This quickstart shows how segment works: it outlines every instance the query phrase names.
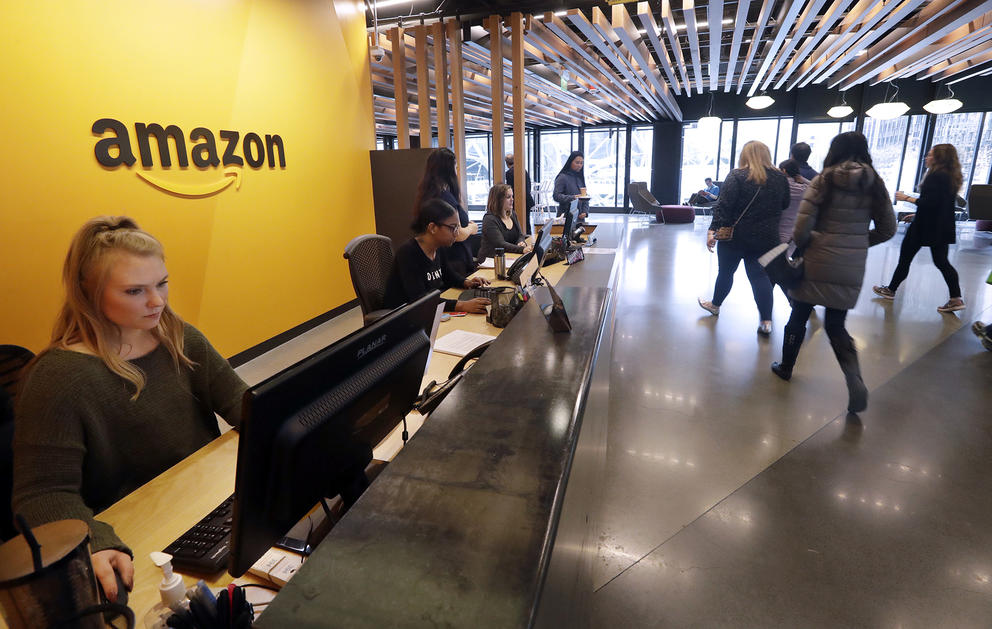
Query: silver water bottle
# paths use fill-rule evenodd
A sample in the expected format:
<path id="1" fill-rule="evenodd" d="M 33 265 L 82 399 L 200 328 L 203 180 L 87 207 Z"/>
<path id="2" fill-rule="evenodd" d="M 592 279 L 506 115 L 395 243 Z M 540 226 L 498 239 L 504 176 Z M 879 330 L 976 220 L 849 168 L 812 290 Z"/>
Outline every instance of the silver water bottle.
<path id="1" fill-rule="evenodd" d="M 506 267 L 505 252 L 504 248 L 495 248 L 494 259 L 494 266 L 496 278 L 501 280 L 506 279 Z"/>

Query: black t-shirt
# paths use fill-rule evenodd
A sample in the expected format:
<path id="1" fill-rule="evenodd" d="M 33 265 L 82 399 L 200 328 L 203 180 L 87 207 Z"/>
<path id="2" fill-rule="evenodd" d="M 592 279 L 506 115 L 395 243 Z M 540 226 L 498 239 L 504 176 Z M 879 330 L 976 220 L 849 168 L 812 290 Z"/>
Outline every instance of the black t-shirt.
<path id="1" fill-rule="evenodd" d="M 476 266 L 469 241 L 465 240 L 453 244 L 446 253 L 446 257 L 453 270 L 462 275 L 468 276 L 475 271 Z M 444 201 L 456 209 L 458 213 L 459 223 L 463 228 L 469 226 L 470 218 L 467 212 L 461 205 L 458 199 L 453 195 L 451 191 L 446 189 L 440 193 L 440 199 Z"/>
<path id="2" fill-rule="evenodd" d="M 433 260 L 429 259 L 415 238 L 411 238 L 397 249 L 392 270 L 386 286 L 383 307 L 389 310 L 411 302 L 433 290 L 443 291 L 448 288 L 464 286 L 465 278 L 451 268 L 446 249 L 438 249 Z M 455 309 L 456 299 L 445 300 L 445 311 L 451 311 Z"/>

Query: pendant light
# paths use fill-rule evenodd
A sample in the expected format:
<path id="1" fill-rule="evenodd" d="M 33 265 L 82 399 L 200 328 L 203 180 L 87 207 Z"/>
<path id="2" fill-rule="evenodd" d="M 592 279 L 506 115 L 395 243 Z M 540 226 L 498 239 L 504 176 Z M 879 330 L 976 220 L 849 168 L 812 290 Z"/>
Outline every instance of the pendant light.
<path id="1" fill-rule="evenodd" d="M 954 97 L 953 91 L 948 84 L 947 87 L 949 94 L 947 98 L 931 100 L 922 107 L 931 114 L 943 114 L 950 113 L 959 109 L 963 106 L 962 102 Z"/>
<path id="2" fill-rule="evenodd" d="M 750 97 L 746 102 L 747 106 L 752 109 L 759 110 L 764 109 L 774 104 L 775 100 L 774 98 L 762 92 L 758 95 Z"/>
<path id="3" fill-rule="evenodd" d="M 898 86 L 893 82 L 888 84 L 895 88 L 891 99 L 887 98 L 865 111 L 865 114 L 876 119 L 883 120 L 894 119 L 904 114 L 909 110 L 909 106 L 904 102 L 895 100 L 898 93 Z M 886 95 L 888 92 L 888 85 L 886 89 Z"/>
<path id="4" fill-rule="evenodd" d="M 828 116 L 835 118 L 844 118 L 853 113 L 853 108 L 846 103 L 846 91 L 842 91 L 842 100 L 841 104 L 831 107 L 827 112 Z"/>
<path id="5" fill-rule="evenodd" d="M 714 95 L 712 91 L 709 93 L 710 97 L 710 101 L 707 115 L 699 119 L 698 124 L 699 127 L 706 127 L 719 126 L 723 120 L 719 117 L 712 114 L 714 99 Z"/>

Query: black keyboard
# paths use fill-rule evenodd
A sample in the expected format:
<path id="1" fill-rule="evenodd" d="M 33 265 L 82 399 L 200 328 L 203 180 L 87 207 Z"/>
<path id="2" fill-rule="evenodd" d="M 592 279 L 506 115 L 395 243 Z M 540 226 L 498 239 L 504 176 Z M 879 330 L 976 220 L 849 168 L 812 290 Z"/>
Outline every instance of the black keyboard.
<path id="1" fill-rule="evenodd" d="M 468 301 L 477 298 L 482 298 L 491 299 L 492 297 L 493 287 L 477 287 L 479 288 L 468 289 L 464 290 L 458 297 L 458 301 Z"/>
<path id="2" fill-rule="evenodd" d="M 172 564 L 178 572 L 215 573 L 226 569 L 228 565 L 230 537 L 232 525 L 234 495 L 232 495 L 166 548 L 164 552 L 173 556 Z"/>

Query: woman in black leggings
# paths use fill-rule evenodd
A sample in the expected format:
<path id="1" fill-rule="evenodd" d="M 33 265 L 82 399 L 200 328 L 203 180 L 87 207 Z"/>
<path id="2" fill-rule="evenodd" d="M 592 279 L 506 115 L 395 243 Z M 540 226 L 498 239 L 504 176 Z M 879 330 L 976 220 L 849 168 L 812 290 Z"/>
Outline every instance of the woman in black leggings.
<path id="1" fill-rule="evenodd" d="M 965 304 L 961 296 L 958 274 L 948 259 L 948 248 L 956 239 L 954 212 L 956 194 L 962 185 L 963 177 L 956 149 L 951 144 L 940 144 L 933 147 L 926 156 L 927 173 L 920 187 L 920 196 L 915 199 L 901 192 L 895 194 L 896 201 L 905 201 L 917 204 L 917 211 L 904 237 L 897 266 L 888 285 L 872 287 L 875 293 L 887 299 L 894 299 L 896 291 L 908 274 L 911 262 L 922 246 L 930 247 L 934 264 L 942 274 L 949 290 L 950 298 L 945 304 L 936 308 L 940 312 L 951 312 L 965 309 Z"/>
<path id="2" fill-rule="evenodd" d="M 782 211 L 789 206 L 789 187 L 784 174 L 772 165 L 769 148 L 759 141 L 750 141 L 742 148 L 739 168 L 730 172 L 722 188 L 713 212 L 713 219 L 707 234 L 707 247 L 711 252 L 716 246 L 718 258 L 718 273 L 715 283 L 712 301 L 698 299 L 700 307 L 714 315 L 718 315 L 722 304 L 732 288 L 734 275 L 742 260 L 759 313 L 758 335 L 768 336 L 771 332 L 773 302 L 772 285 L 764 269 L 758 262 L 758 257 L 779 244 L 778 228 Z M 716 241 L 715 235 L 719 228 L 733 226 L 732 239 Z"/>
<path id="3" fill-rule="evenodd" d="M 885 186 L 873 167 L 866 138 L 860 133 L 850 132 L 838 135 L 832 140 L 822 173 L 813 180 L 802 200 L 793 235 L 797 247 L 804 250 L 804 278 L 798 287 L 789 291 L 793 308 L 785 330 L 781 362 L 772 363 L 771 370 L 783 380 L 790 380 L 806 330 L 806 325 L 815 304 L 825 306 L 824 328 L 846 381 L 849 395 L 848 411 L 859 412 L 866 408 L 868 392 L 862 379 L 854 342 L 845 329 L 846 312 L 856 305 L 862 286 L 868 247 L 890 239 L 895 231 L 895 219 Z"/>

